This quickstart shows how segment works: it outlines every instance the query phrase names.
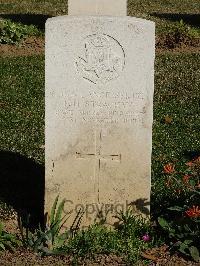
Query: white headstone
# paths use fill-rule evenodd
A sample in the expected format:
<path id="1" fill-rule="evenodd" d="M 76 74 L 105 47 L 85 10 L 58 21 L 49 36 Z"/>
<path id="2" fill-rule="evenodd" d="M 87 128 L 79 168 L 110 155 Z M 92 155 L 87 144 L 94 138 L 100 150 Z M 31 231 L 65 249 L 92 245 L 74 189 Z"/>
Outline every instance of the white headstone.
<path id="1" fill-rule="evenodd" d="M 127 5 L 126 0 L 68 0 L 68 15 L 95 15 L 104 15 L 104 16 L 108 15 L 113 16 L 126 16 L 127 12 Z"/>
<path id="2" fill-rule="evenodd" d="M 150 199 L 152 134 L 154 78 L 155 39 L 155 27 L 153 22 L 133 17 L 93 16 L 64 16 L 49 19 L 46 24 L 46 210 L 49 211 L 58 193 L 61 199 L 66 199 L 65 212 L 70 214 L 70 218 L 67 223 L 71 224 L 80 208 L 84 209 L 83 225 L 91 224 L 99 216 L 104 216 L 108 213 L 108 222 L 113 223 L 117 211 L 124 210 L 132 206 L 137 211 L 148 213 Z"/>

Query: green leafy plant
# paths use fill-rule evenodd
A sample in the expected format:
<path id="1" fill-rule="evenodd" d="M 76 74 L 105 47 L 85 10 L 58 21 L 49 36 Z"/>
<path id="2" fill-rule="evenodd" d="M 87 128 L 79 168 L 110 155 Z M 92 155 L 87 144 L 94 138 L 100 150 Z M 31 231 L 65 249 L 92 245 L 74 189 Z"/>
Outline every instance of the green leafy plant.
<path id="1" fill-rule="evenodd" d="M 121 212 L 116 218 L 118 218 L 118 230 L 125 233 L 132 234 L 133 233 L 132 229 L 137 234 L 147 233 L 150 229 L 150 222 L 148 218 L 149 217 L 143 217 L 142 215 L 138 214 L 134 214 L 132 210 L 130 209 L 125 212 L 126 213 Z M 131 233 L 130 231 L 131 229 Z"/>
<path id="2" fill-rule="evenodd" d="M 109 228 L 104 225 L 100 223 L 91 225 L 87 229 L 78 231 L 75 237 L 70 239 L 65 248 L 67 254 L 71 254 L 75 257 L 91 257 L 95 254 L 115 254 L 124 257 L 127 261 L 131 263 L 135 263 L 139 258 L 142 251 L 152 246 L 154 242 L 153 230 L 149 222 L 145 219 L 139 215 L 135 215 L 130 210 L 125 213 L 119 214 L 116 228 Z"/>
<path id="3" fill-rule="evenodd" d="M 167 181 L 167 185 L 168 189 L 177 192 L 182 200 L 177 201 L 177 205 L 168 208 L 166 214 L 161 217 L 159 217 L 158 221 L 160 225 L 168 234 L 171 241 L 171 247 L 177 250 L 185 255 L 192 257 L 195 261 L 199 262 L 200 260 L 200 196 L 200 157 L 198 157 L 185 164 L 189 167 L 182 173 L 175 171 L 175 167 L 170 164 L 164 166 L 164 171 L 168 176 Z M 183 179 L 178 177 L 183 174 Z"/>
<path id="4" fill-rule="evenodd" d="M 196 47 L 199 46 L 200 40 L 200 34 L 198 30 L 194 28 L 192 28 L 183 22 L 183 20 L 179 20 L 181 21 L 174 23 L 174 24 L 167 27 L 165 33 L 161 34 L 160 38 L 158 40 L 158 44 L 157 42 L 158 47 L 160 47 L 164 46 L 170 48 L 174 48 L 179 47 L 183 45 L 196 46 Z"/>
<path id="5" fill-rule="evenodd" d="M 20 224 L 20 230 L 23 243 L 25 247 L 30 247 L 36 252 L 41 255 L 58 255 L 63 254 L 62 247 L 66 245 L 67 241 L 74 236 L 79 228 L 81 220 L 81 216 L 78 214 L 69 230 L 64 229 L 64 225 L 68 218 L 67 214 L 63 216 L 65 200 L 62 200 L 59 204 L 59 197 L 57 196 L 52 207 L 50 215 L 47 221 L 44 229 L 38 228 L 33 234 L 28 228 L 23 228 L 21 221 Z"/>
<path id="6" fill-rule="evenodd" d="M 159 243 L 160 240 L 155 238 L 155 234 L 152 226 L 148 217 L 143 217 L 142 215 L 133 213 L 133 210 L 129 210 L 124 213 L 121 213 L 118 217 L 119 221 L 119 225 L 118 226 L 117 231 L 120 236 L 122 240 L 123 245 L 122 246 L 122 255 L 123 253 L 127 255 L 128 261 L 133 262 L 131 263 L 138 261 L 142 251 L 152 247 L 156 243 L 154 242 Z"/>
<path id="7" fill-rule="evenodd" d="M 19 23 L 15 23 L 10 20 L 2 20 L 4 21 L 0 21 L 0 44 L 18 44 L 25 38 L 29 36 L 35 35 L 39 35 L 42 33 L 33 25 L 26 25 Z"/>
<path id="8" fill-rule="evenodd" d="M 8 233 L 3 230 L 3 225 L 0 221 L 0 251 L 4 251 L 4 250 L 8 249 L 13 251 L 16 247 L 21 245 L 21 243 L 17 237 L 13 234 Z"/>
<path id="9" fill-rule="evenodd" d="M 171 30 L 173 32 L 177 33 L 178 36 L 179 34 L 183 36 L 194 37 L 194 38 L 199 37 L 199 35 L 198 31 L 193 28 L 192 28 L 185 23 L 184 22 L 183 20 L 178 21 L 180 22 L 175 23 Z"/>
<path id="10" fill-rule="evenodd" d="M 23 227 L 21 223 L 20 228 L 22 239 L 24 246 L 32 248 L 35 252 L 42 254 L 40 255 L 45 255 L 56 254 L 56 250 L 63 245 L 68 238 L 68 234 L 67 232 L 61 233 L 61 230 L 63 225 L 66 220 L 64 216 L 63 218 L 62 216 L 64 205 L 64 201 L 58 204 L 58 197 L 57 197 L 52 207 L 50 216 L 49 221 L 46 221 L 45 229 L 43 231 L 41 228 L 37 229 L 33 234 L 28 228 L 23 229 Z"/>
<path id="11" fill-rule="evenodd" d="M 199 234 L 200 230 L 200 219 L 194 219 L 186 217 L 181 216 L 181 218 L 170 221 L 162 217 L 159 217 L 158 221 L 161 227 L 167 232 L 168 232 L 169 237 L 171 240 L 171 245 L 172 249 L 178 250 L 180 252 L 185 255 L 190 256 L 196 261 L 199 262 L 200 260 L 200 238 Z M 171 208 L 171 210 L 176 210 L 179 212 L 183 212 L 183 208 L 173 207 L 175 208 Z"/>

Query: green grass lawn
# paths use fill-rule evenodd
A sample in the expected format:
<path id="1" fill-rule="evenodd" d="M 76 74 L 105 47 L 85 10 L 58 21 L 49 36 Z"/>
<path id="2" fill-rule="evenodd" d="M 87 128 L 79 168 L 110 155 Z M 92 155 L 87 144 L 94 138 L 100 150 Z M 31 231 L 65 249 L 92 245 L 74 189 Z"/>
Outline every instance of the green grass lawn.
<path id="1" fill-rule="evenodd" d="M 180 22 L 181 18 L 187 25 L 199 30 L 200 25 L 200 17 L 199 13 L 200 7 L 200 0 L 190 0 L 192 1 L 184 0 L 128 0 L 128 15 L 133 16 L 140 17 L 152 20 L 156 22 L 156 28 L 157 32 L 164 32 L 176 22 Z M 43 1 L 39 0 L 27 0 L 13 1 L 9 0 L 5 2 L 4 0 L 0 0 L 0 15 L 12 15 L 9 17 L 15 21 L 21 21 L 25 24 L 28 23 L 28 24 L 32 23 L 44 29 L 44 24 L 47 17 L 52 16 L 64 15 L 68 13 L 67 6 L 67 0 L 47 0 Z M 13 17 L 12 14 L 18 15 Z"/>
<path id="2" fill-rule="evenodd" d="M 199 71 L 200 54 L 185 54 L 183 53 L 178 55 L 169 53 L 158 56 L 156 61 L 155 84 L 154 109 L 153 142 L 152 167 L 152 177 L 153 205 L 161 210 L 171 203 L 174 199 L 171 194 L 167 196 L 168 190 L 166 190 L 166 180 L 163 174 L 163 167 L 165 164 L 170 162 L 176 164 L 184 172 L 186 162 L 190 160 L 195 155 L 200 155 L 200 69 Z M 169 116 L 172 120 L 171 124 L 165 123 L 165 117 Z M 166 201 L 164 204 L 164 199 L 166 196 Z M 182 177 L 180 173 L 180 180 Z"/>
<path id="3" fill-rule="evenodd" d="M 19 57 L 10 59 L 6 58 L 0 60 L 0 77 L 1 81 L 0 94 L 0 120 L 1 122 L 0 151 L 5 149 L 14 152 L 18 152 L 34 159 L 39 162 L 44 162 L 44 150 L 40 148 L 44 143 L 44 57 Z"/>

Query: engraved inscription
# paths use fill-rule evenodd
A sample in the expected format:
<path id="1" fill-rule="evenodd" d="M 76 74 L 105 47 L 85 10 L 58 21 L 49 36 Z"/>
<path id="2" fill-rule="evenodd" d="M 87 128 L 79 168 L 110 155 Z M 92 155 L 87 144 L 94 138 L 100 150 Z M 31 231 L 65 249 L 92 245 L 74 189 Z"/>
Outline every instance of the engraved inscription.
<path id="1" fill-rule="evenodd" d="M 87 36 L 84 40 L 84 54 L 76 60 L 76 65 L 78 73 L 85 79 L 95 84 L 104 84 L 111 80 L 118 78 L 120 74 L 123 70 L 125 65 L 125 54 L 123 49 L 119 42 L 110 36 L 105 34 L 94 34 Z"/>
<path id="2" fill-rule="evenodd" d="M 128 28 L 130 29 L 133 34 L 134 32 L 134 36 L 137 35 L 139 35 L 141 33 L 141 29 L 137 26 L 133 24 L 128 24 Z"/>
<path id="3" fill-rule="evenodd" d="M 119 123 L 130 124 L 137 123 L 142 124 L 143 120 L 146 110 L 145 106 L 146 98 L 143 93 L 121 93 L 101 92 L 99 93 L 90 91 L 87 95 L 65 94 L 65 92 L 62 96 L 63 100 L 63 107 L 65 111 L 63 113 L 64 119 L 70 120 L 72 122 L 83 122 L 81 123 L 92 122 L 98 124 L 113 124 Z"/>

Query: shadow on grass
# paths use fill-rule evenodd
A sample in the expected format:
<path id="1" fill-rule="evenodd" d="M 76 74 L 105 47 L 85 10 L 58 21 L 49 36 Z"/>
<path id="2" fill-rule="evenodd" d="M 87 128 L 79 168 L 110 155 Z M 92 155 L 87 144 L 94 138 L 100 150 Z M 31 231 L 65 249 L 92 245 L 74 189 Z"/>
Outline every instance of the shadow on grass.
<path id="1" fill-rule="evenodd" d="M 157 13 L 155 12 L 150 14 L 155 17 L 157 17 L 163 19 L 170 20 L 176 22 L 180 22 L 182 20 L 187 24 L 188 24 L 195 27 L 200 27 L 200 15 L 198 14 L 186 14 L 170 13 Z"/>
<path id="2" fill-rule="evenodd" d="M 183 156 L 188 160 L 192 160 L 198 157 L 200 157 L 200 150 L 189 151 L 185 150 L 183 153 Z"/>
<path id="3" fill-rule="evenodd" d="M 148 216 L 149 214 L 150 216 L 149 206 L 150 208 L 150 201 L 149 203 L 148 199 L 142 198 L 140 199 L 138 199 L 130 203 L 129 205 L 133 207 L 135 206 L 137 210 L 138 210 L 143 214 Z"/>
<path id="4" fill-rule="evenodd" d="M 33 25 L 37 27 L 38 29 L 43 30 L 45 29 L 45 23 L 48 18 L 50 18 L 51 17 L 47 15 L 37 14 L 0 14 L 0 17 L 5 19 L 9 19 L 13 21 L 14 22 L 19 22 L 26 25 Z"/>
<path id="5" fill-rule="evenodd" d="M 31 216 L 30 217 L 30 227 L 36 227 L 39 223 L 43 225 L 44 205 L 44 166 L 37 163 L 33 160 L 19 154 L 6 151 L 0 151 L 0 197 L 1 201 L 11 206 L 15 209 L 22 220 L 27 219 L 27 215 Z"/>

